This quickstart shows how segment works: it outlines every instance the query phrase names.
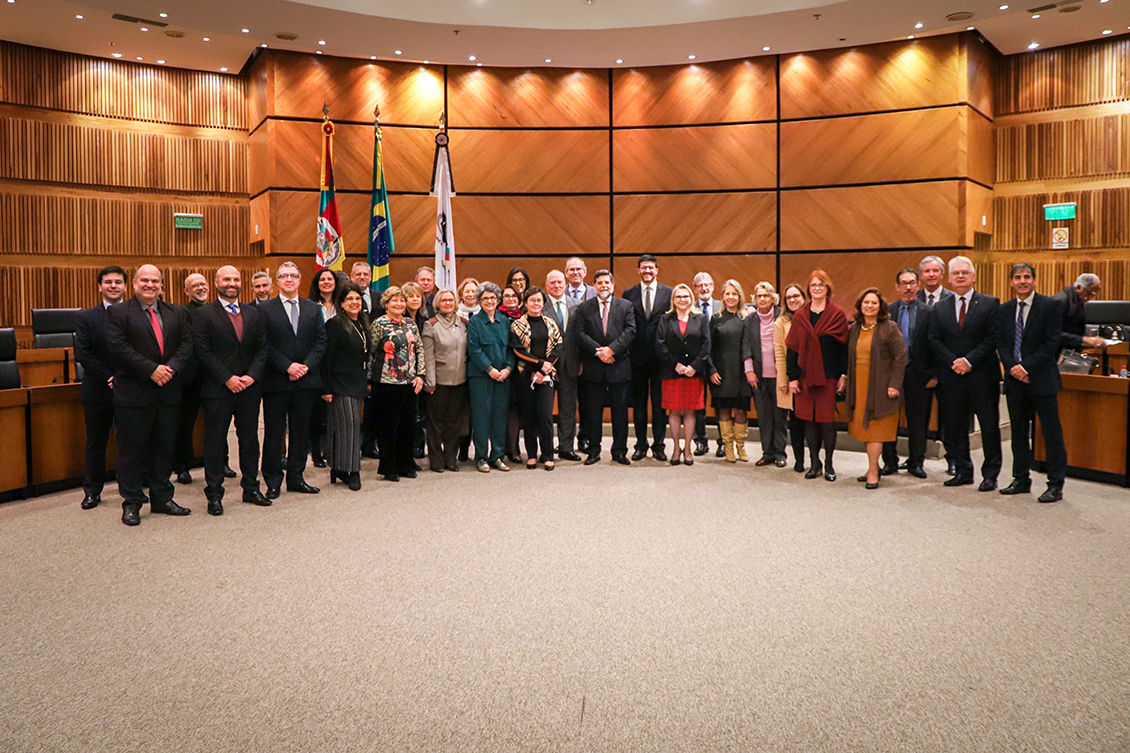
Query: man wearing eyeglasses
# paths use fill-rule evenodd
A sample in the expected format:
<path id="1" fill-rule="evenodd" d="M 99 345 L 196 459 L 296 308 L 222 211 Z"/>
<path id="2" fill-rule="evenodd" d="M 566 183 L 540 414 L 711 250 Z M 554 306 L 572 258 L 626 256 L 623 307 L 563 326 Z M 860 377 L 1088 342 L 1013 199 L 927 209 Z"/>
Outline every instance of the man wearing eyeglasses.
<path id="1" fill-rule="evenodd" d="M 902 332 L 906 348 L 907 359 L 903 385 L 904 406 L 907 422 L 909 453 L 906 465 L 908 473 L 919 478 L 928 477 L 924 467 L 928 427 L 933 399 L 930 390 L 937 385 L 938 380 L 931 372 L 930 346 L 927 337 L 930 307 L 917 297 L 919 289 L 919 275 L 914 269 L 908 268 L 899 271 L 896 277 L 896 285 L 900 298 L 889 304 L 890 320 L 898 326 Z M 883 465 L 879 475 L 897 474 L 898 466 L 897 442 L 891 441 L 883 444 Z"/>

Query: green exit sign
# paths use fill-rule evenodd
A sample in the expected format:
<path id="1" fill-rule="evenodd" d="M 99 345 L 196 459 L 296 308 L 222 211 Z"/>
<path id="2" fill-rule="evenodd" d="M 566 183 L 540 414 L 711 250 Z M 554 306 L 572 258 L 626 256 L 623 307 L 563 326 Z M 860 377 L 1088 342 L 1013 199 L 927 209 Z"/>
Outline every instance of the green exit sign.
<path id="1" fill-rule="evenodd" d="M 1045 217 L 1047 221 L 1071 220 L 1076 218 L 1076 203 L 1072 202 L 1068 203 L 1047 204 L 1043 205 Z"/>
<path id="2" fill-rule="evenodd" d="M 203 221 L 203 216 L 200 214 L 174 213 L 174 229 L 191 229 L 198 230 L 202 229 Z"/>

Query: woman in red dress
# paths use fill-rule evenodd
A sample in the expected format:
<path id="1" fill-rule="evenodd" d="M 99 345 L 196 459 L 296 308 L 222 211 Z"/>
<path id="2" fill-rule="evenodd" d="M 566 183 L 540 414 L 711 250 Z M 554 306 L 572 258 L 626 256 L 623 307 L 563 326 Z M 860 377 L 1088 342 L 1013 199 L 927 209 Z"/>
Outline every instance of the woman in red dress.
<path id="1" fill-rule="evenodd" d="M 672 290 L 672 305 L 669 311 L 660 318 L 656 332 L 656 352 L 660 361 L 662 385 L 662 406 L 668 413 L 669 427 L 673 441 L 673 452 L 670 459 L 671 465 L 678 465 L 681 453 L 685 465 L 693 465 L 691 450 L 695 423 L 695 411 L 705 407 L 702 374 L 709 372 L 711 342 L 709 324 L 706 317 L 694 304 L 696 296 L 687 284 L 679 284 Z M 684 440 L 680 448 L 680 434 Z"/>

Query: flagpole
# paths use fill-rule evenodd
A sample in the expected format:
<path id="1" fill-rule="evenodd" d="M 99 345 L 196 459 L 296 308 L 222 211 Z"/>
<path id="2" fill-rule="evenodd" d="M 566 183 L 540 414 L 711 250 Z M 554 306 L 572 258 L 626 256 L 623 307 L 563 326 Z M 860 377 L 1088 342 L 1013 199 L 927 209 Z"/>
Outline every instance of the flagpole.
<path id="1" fill-rule="evenodd" d="M 435 238 L 435 279 L 437 289 L 442 288 L 457 289 L 457 279 L 451 200 L 455 192 L 451 168 L 445 115 L 441 112 L 439 120 L 439 132 L 435 135 L 436 150 L 433 164 L 432 195 L 437 197 L 436 233 Z"/>
<path id="2" fill-rule="evenodd" d="M 322 155 L 320 179 L 320 196 L 315 249 L 316 264 L 319 269 L 327 268 L 337 271 L 342 270 L 344 255 L 344 246 L 341 236 L 341 226 L 336 201 L 332 160 L 334 126 L 329 117 L 328 102 L 324 102 L 322 110 L 323 114 L 322 133 Z"/>
<path id="3" fill-rule="evenodd" d="M 374 165 L 369 232 L 368 259 L 372 274 L 370 289 L 380 293 L 389 287 L 389 260 L 394 248 L 394 243 L 383 164 L 383 134 L 380 125 L 380 109 L 378 104 L 374 109 Z"/>

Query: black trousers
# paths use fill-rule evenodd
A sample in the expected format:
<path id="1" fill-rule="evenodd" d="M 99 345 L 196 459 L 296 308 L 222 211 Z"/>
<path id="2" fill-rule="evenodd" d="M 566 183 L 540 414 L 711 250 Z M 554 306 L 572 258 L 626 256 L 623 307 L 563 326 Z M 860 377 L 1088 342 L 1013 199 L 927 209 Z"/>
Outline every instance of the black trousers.
<path id="1" fill-rule="evenodd" d="M 393 384 L 375 383 L 373 387 L 374 401 L 378 408 L 378 440 L 381 452 L 377 473 L 383 475 L 402 475 L 415 471 L 414 446 L 417 400 L 411 384 Z"/>
<path id="2" fill-rule="evenodd" d="M 258 434 L 259 409 L 262 398 L 262 390 L 253 387 L 221 398 L 203 400 L 205 427 L 205 494 L 208 499 L 222 499 L 224 495 L 224 472 L 228 456 L 228 431 L 234 416 L 237 436 L 242 489 L 246 492 L 259 490 L 258 469 L 260 452 Z"/>
<path id="3" fill-rule="evenodd" d="M 201 408 L 201 387 L 199 379 L 183 386 L 182 399 L 179 406 L 174 459 L 174 471 L 178 473 L 189 470 L 194 466 L 195 454 L 193 445 L 194 429 L 197 417 Z"/>
<path id="4" fill-rule="evenodd" d="M 938 387 L 945 407 L 940 416 L 944 422 L 944 441 L 948 457 L 955 462 L 956 476 L 972 478 L 974 470 L 970 455 L 969 433 L 971 417 L 976 416 L 981 429 L 984 458 L 982 466 L 982 477 L 986 480 L 997 480 L 1002 464 L 1001 438 L 999 423 L 999 388 L 997 382 L 983 383 L 969 383 L 965 378 L 948 379 Z"/>
<path id="5" fill-rule="evenodd" d="M 268 487 L 280 487 L 284 478 L 284 470 L 281 463 L 284 442 L 289 424 L 289 436 L 287 444 L 286 480 L 295 482 L 302 479 L 309 450 L 309 431 L 312 407 L 320 397 L 315 390 L 296 389 L 265 393 L 263 399 L 264 421 L 264 441 L 262 463 L 263 478 Z"/>
<path id="6" fill-rule="evenodd" d="M 123 500 L 123 507 L 131 505 L 139 506 L 147 500 L 142 487 L 148 482 L 151 503 L 159 507 L 173 499 L 174 487 L 170 479 L 172 471 L 178 421 L 178 405 L 156 405 L 141 407 L 115 406 L 115 416 L 118 451 L 118 488 Z"/>
<path id="7" fill-rule="evenodd" d="M 908 444 L 908 466 L 912 468 L 921 468 L 924 464 L 927 442 L 928 426 L 932 409 L 933 391 L 927 389 L 921 376 L 908 374 L 904 377 L 903 388 L 903 402 L 907 420 Z M 898 465 L 897 441 L 884 442 L 882 454 L 884 465 L 893 467 Z"/>
<path id="8" fill-rule="evenodd" d="M 633 369 L 631 391 L 636 441 L 635 450 L 645 450 L 649 448 L 647 437 L 648 421 L 648 403 L 650 397 L 652 432 L 653 442 L 650 448 L 663 448 L 666 436 L 667 424 L 667 416 L 662 407 L 662 382 L 657 369 Z"/>
<path id="9" fill-rule="evenodd" d="M 576 376 L 563 376 L 559 370 L 556 385 L 558 413 L 557 425 L 558 447 L 560 452 L 568 452 L 573 451 L 576 445 L 577 423 L 577 388 L 578 382 Z"/>
<path id="10" fill-rule="evenodd" d="M 553 412 L 554 384 L 533 385 L 528 375 L 532 370 L 531 366 L 514 381 L 518 395 L 527 459 L 554 460 L 553 443 Z"/>
<path id="11" fill-rule="evenodd" d="M 84 415 L 86 431 L 84 478 L 83 489 L 87 495 L 100 495 L 104 487 L 106 459 L 106 449 L 110 432 L 114 424 L 115 408 L 112 402 L 100 403 L 84 402 Z"/>
<path id="12" fill-rule="evenodd" d="M 629 383 L 587 382 L 583 380 L 580 384 L 581 413 L 584 418 L 582 429 L 588 433 L 589 454 L 599 456 L 601 447 L 603 410 L 607 402 L 611 410 L 613 440 L 611 452 L 614 457 L 627 454 L 628 432 L 628 399 Z"/>
<path id="13" fill-rule="evenodd" d="M 364 400 L 364 408 L 362 424 L 362 448 L 376 448 L 377 444 L 377 429 L 376 410 L 371 393 Z"/>
<path id="14" fill-rule="evenodd" d="M 1066 476 L 1067 456 L 1059 413 L 1057 394 L 1035 396 L 1031 394 L 1031 386 L 1017 381 L 1009 385 L 1006 400 L 1010 418 L 1012 434 L 1011 443 L 1013 454 L 1013 478 L 1028 479 L 1033 458 L 1033 447 L 1035 427 L 1034 420 L 1038 416 L 1044 441 L 1046 456 L 1045 469 L 1049 485 L 1063 485 Z"/>

